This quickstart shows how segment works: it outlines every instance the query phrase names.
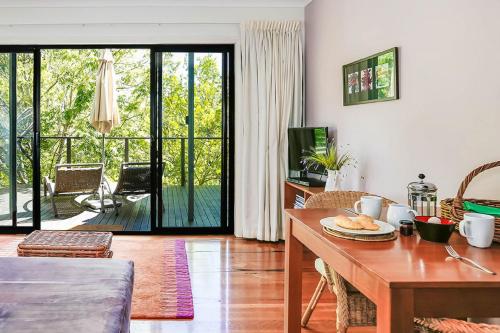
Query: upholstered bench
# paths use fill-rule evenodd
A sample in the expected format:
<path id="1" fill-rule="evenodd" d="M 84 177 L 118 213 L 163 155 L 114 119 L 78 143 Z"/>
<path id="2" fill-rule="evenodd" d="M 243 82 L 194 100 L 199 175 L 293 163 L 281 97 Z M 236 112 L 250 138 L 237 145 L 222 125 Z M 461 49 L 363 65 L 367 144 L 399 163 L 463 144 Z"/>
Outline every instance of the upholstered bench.
<path id="1" fill-rule="evenodd" d="M 76 258 L 34 258 L 2 257 L 0 261 L 0 331 L 12 333 L 29 332 L 74 333 L 129 333 L 134 272 L 133 262 L 124 260 Z"/>

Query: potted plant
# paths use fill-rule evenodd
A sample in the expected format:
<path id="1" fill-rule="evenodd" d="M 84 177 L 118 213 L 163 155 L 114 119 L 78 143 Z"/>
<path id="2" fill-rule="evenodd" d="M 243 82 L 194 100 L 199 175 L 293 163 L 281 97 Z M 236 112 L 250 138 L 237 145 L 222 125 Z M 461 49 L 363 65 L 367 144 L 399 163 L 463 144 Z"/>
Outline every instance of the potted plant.
<path id="1" fill-rule="evenodd" d="M 335 142 L 333 139 L 327 143 L 326 150 L 320 152 L 313 149 L 310 150 L 309 155 L 304 156 L 303 160 L 307 168 L 314 168 L 323 167 L 327 172 L 327 179 L 325 187 L 325 191 L 336 191 L 340 190 L 340 171 L 344 168 L 350 165 L 355 161 L 348 152 L 339 155 Z"/>

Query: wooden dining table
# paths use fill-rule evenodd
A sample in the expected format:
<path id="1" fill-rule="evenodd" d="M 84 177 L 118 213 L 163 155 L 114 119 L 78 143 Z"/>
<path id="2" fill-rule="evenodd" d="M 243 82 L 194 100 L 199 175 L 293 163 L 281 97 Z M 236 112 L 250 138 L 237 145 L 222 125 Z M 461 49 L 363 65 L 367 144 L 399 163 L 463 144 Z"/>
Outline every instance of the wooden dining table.
<path id="1" fill-rule="evenodd" d="M 413 236 L 398 236 L 396 240 L 380 242 L 365 242 L 338 238 L 324 233 L 320 224 L 321 219 L 341 214 L 350 216 L 344 209 L 287 209 L 285 252 L 285 332 L 290 333 L 300 332 L 301 328 L 303 256 L 305 247 L 322 259 L 377 306 L 377 333 L 400 333 L 413 332 L 413 317 L 447 317 L 456 318 L 479 317 L 500 317 L 500 245 L 496 244 L 487 249 L 481 249 L 470 246 L 463 237 L 455 232 L 448 241 L 460 255 L 470 258 L 498 273 L 499 275 L 490 275 L 454 259 L 450 260 L 443 244 L 426 241 L 420 238 L 416 230 Z"/>

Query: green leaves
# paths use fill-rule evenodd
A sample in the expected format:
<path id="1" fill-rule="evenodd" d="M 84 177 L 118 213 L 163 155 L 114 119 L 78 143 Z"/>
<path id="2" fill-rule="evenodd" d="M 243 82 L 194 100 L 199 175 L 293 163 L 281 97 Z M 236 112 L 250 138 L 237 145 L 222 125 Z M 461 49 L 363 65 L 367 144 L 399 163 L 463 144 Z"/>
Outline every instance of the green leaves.
<path id="1" fill-rule="evenodd" d="M 222 90 L 221 61 L 211 54 L 195 54 L 195 101 L 194 120 L 195 142 L 195 185 L 219 185 L 221 174 L 221 140 L 217 140 L 222 134 Z M 182 142 L 180 138 L 185 138 L 185 170 L 187 170 L 187 132 L 188 128 L 184 121 L 188 113 L 187 58 L 186 54 L 165 53 L 163 59 L 163 129 L 164 141 L 165 174 L 163 180 L 165 184 L 178 185 L 180 181 L 181 171 L 181 148 Z M 200 139 L 205 137 L 212 137 L 216 139 Z"/>
<path id="2" fill-rule="evenodd" d="M 319 166 L 323 167 L 327 170 L 333 170 L 340 171 L 344 167 L 345 167 L 356 161 L 347 152 L 339 156 L 336 145 L 334 140 L 332 140 L 327 144 L 327 148 L 324 153 L 318 152 L 311 147 L 307 155 L 302 158 L 305 163 L 307 168 L 316 168 Z"/>
<path id="3" fill-rule="evenodd" d="M 71 143 L 71 163 L 97 162 L 101 160 L 101 136 L 88 122 L 93 105 L 97 72 L 101 50 L 93 49 L 43 49 L 41 55 L 41 176 L 53 176 L 55 164 L 66 162 L 66 140 L 52 137 L 74 136 Z M 117 81 L 118 105 L 122 123 L 114 129 L 105 141 L 106 165 L 106 176 L 113 181 L 118 180 L 120 165 L 124 160 L 125 140 L 112 137 L 133 137 L 142 139 L 130 139 L 129 161 L 150 161 L 150 51 L 146 49 L 113 49 Z M 222 116 L 222 62 L 219 54 L 197 53 L 195 57 L 195 137 L 210 137 L 216 139 L 195 139 L 195 185 L 219 185 L 221 173 L 221 150 Z M 165 138 L 174 138 L 164 140 L 164 160 L 165 164 L 164 183 L 179 185 L 181 176 L 181 137 L 187 138 L 187 127 L 185 123 L 187 112 L 187 53 L 163 53 L 163 122 L 161 130 Z M 18 55 L 18 110 L 26 110 L 18 118 L 18 127 L 29 134 L 32 129 L 33 67 L 33 55 Z M 9 56 L 0 55 L 0 136 L 6 119 L 8 124 L 8 108 L 2 107 L 8 99 L 9 89 Z M 18 182 L 31 182 L 32 170 L 30 159 L 24 157 L 19 159 L 19 169 Z M 0 155 L 0 185 L 5 186 L 8 171 Z M 28 155 L 32 154 L 31 139 L 22 141 Z M 186 138 L 185 165 L 187 169 L 187 142 Z M 0 151 L 6 141 L 0 142 Z"/>

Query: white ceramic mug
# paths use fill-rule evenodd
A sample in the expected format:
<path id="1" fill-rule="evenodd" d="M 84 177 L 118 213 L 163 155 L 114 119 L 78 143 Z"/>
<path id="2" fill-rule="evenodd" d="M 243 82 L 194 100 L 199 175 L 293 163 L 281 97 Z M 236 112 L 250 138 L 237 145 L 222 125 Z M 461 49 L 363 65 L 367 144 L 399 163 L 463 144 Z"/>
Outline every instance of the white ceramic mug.
<path id="1" fill-rule="evenodd" d="M 403 204 L 390 204 L 387 213 L 387 222 L 394 226 L 398 231 L 400 226 L 400 221 L 404 220 L 408 220 L 413 221 L 415 217 L 418 213 L 412 209 L 408 206 Z"/>
<path id="2" fill-rule="evenodd" d="M 461 235 L 467 238 L 468 243 L 473 246 L 481 248 L 486 248 L 491 246 L 494 237 L 495 225 L 495 218 L 489 215 L 476 213 L 465 213 L 464 218 L 459 224 L 459 230 Z"/>
<path id="3" fill-rule="evenodd" d="M 375 219 L 379 219 L 381 214 L 382 206 L 383 199 L 381 197 L 368 195 L 366 196 L 361 196 L 360 200 L 355 203 L 353 208 L 357 214 L 364 214 L 369 216 Z"/>

